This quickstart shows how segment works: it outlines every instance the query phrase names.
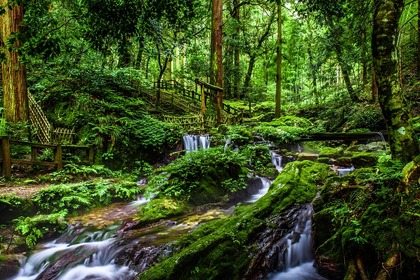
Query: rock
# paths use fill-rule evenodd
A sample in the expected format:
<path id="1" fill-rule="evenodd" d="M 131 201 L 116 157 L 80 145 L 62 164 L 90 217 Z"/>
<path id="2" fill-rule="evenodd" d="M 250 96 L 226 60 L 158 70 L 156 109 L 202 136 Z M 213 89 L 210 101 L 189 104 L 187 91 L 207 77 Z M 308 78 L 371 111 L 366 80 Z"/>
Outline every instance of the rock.
<path id="1" fill-rule="evenodd" d="M 19 260 L 20 256 L 14 255 L 9 255 L 4 259 L 0 259 L 0 274 L 2 279 L 6 279 L 10 278 L 18 273 L 20 265 L 20 264 Z"/>
<path id="2" fill-rule="evenodd" d="M 407 185 L 411 185 L 415 184 L 420 183 L 420 155 L 416 157 L 415 157 L 413 161 L 409 162 L 403 169 L 402 172 L 404 177 L 403 182 Z"/>

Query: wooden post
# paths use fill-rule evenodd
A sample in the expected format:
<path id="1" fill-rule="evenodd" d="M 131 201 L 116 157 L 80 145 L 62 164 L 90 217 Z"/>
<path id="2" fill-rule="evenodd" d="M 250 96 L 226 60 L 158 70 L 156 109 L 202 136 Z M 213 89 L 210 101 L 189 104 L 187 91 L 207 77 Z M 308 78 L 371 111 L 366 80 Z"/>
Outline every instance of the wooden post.
<path id="1" fill-rule="evenodd" d="M 3 137 L 1 138 L 2 144 L 2 154 L 3 158 L 2 175 L 6 177 L 7 178 L 11 177 L 11 164 L 10 145 L 9 138 L 7 137 Z"/>
<path id="2" fill-rule="evenodd" d="M 56 148 L 55 157 L 55 162 L 57 167 L 57 171 L 59 171 L 63 169 L 62 151 L 62 147 L 59 143 Z"/>
<path id="3" fill-rule="evenodd" d="M 202 85 L 200 86 L 201 90 L 201 111 L 203 115 L 205 114 L 206 110 L 206 105 L 205 101 L 206 97 L 205 94 L 204 85 Z"/>
<path id="4" fill-rule="evenodd" d="M 36 162 L 37 160 L 37 149 L 35 147 L 31 146 L 31 160 L 32 162 Z"/>

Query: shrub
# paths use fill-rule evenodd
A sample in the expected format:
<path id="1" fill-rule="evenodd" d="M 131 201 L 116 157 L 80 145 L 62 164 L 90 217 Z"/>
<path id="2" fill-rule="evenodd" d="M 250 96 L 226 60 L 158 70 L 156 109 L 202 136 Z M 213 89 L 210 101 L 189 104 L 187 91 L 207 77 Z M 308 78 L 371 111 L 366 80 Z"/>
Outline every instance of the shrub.
<path id="1" fill-rule="evenodd" d="M 150 179 L 147 192 L 161 197 L 173 197 L 188 200 L 193 191 L 201 190 L 206 187 L 212 186 L 224 193 L 234 192 L 235 190 L 246 188 L 246 180 L 248 171 L 246 158 L 237 152 L 229 150 L 223 151 L 223 147 L 217 147 L 191 152 L 182 157 L 177 159 L 168 165 L 164 167 L 157 169 Z"/>

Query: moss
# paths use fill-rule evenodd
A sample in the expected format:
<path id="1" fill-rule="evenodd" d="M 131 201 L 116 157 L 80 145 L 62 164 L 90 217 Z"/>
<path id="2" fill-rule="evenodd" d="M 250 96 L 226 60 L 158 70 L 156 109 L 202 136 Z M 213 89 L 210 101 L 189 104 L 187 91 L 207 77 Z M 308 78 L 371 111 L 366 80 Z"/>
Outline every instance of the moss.
<path id="1" fill-rule="evenodd" d="M 324 147 L 320 149 L 319 153 L 319 157 L 337 158 L 341 157 L 343 154 L 343 148 L 341 147 L 335 147 L 337 148 L 329 147 Z"/>
<path id="2" fill-rule="evenodd" d="M 320 163 L 329 164 L 330 162 L 330 158 L 326 157 L 320 157 L 316 160 Z"/>
<path id="3" fill-rule="evenodd" d="M 140 221 L 147 223 L 155 222 L 160 220 L 166 218 L 177 216 L 186 213 L 190 210 L 186 202 L 170 198 L 161 198 L 159 199 L 153 199 L 148 203 L 140 207 L 139 210 Z"/>
<path id="4" fill-rule="evenodd" d="M 331 174 L 328 165 L 307 161 L 288 163 L 283 171 L 272 184 L 268 194 L 263 197 L 252 205 L 240 207 L 235 211 L 235 215 L 222 221 L 213 222 L 198 228 L 195 232 L 181 239 L 176 245 L 178 252 L 140 275 L 138 279 L 241 279 L 249 265 L 254 251 L 253 241 L 262 228 L 269 227 L 269 217 L 284 211 L 294 205 L 312 200 L 317 191 L 317 186 Z"/>
<path id="5" fill-rule="evenodd" d="M 359 152 L 361 153 L 356 153 L 351 156 L 352 163 L 356 168 L 363 167 L 373 166 L 376 165 L 379 155 L 374 153 L 364 152 Z"/>
<path id="6" fill-rule="evenodd" d="M 267 123 L 264 123 L 271 126 L 291 126 L 304 128 L 308 128 L 312 126 L 313 124 L 307 119 L 301 117 L 293 116 L 284 116 Z"/>

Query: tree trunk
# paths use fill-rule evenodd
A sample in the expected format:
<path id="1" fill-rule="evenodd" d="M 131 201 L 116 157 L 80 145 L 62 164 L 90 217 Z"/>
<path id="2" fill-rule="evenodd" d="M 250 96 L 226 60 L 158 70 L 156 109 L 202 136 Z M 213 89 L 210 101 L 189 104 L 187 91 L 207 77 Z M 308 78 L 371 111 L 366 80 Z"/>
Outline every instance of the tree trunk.
<path id="1" fill-rule="evenodd" d="M 29 113 L 26 76 L 26 67 L 19 61 L 17 49 L 21 46 L 21 42 L 18 39 L 14 40 L 10 40 L 19 33 L 23 23 L 23 4 L 14 6 L 12 9 L 8 9 L 7 6 L 9 1 L 5 0 L 0 0 L 0 6 L 5 7 L 5 13 L 1 15 L 0 19 L 1 33 L 1 47 L 6 59 L 1 63 L 2 75 L 3 98 L 4 114 L 6 121 L 13 123 L 29 120 Z"/>
<path id="2" fill-rule="evenodd" d="M 223 75 L 222 52 L 222 0 L 212 0 L 212 21 L 211 38 L 210 75 L 210 83 L 219 87 L 223 89 Z M 217 124 L 220 125 L 222 119 L 223 91 L 217 91 L 216 98 Z"/>
<path id="3" fill-rule="evenodd" d="M 417 76 L 420 77 L 420 0 L 418 0 L 418 22 L 417 31 L 418 35 L 417 40 L 418 38 L 417 49 Z"/>
<path id="4" fill-rule="evenodd" d="M 240 98 L 240 88 L 239 90 L 240 84 L 240 49 L 237 43 L 234 49 L 234 84 L 233 88 L 234 94 L 239 100 Z M 236 40 L 240 31 L 240 11 L 239 0 L 233 0 L 234 8 L 234 18 L 236 22 L 235 33 L 235 38 Z"/>
<path id="5" fill-rule="evenodd" d="M 281 6 L 281 1 L 277 0 L 277 17 L 278 15 L 277 24 L 277 37 L 276 48 L 277 54 L 276 63 L 277 67 L 276 80 L 276 87 L 275 108 L 275 117 L 278 118 L 281 116 L 281 81 L 282 83 L 281 76 L 282 70 L 281 66 L 282 60 L 282 50 L 281 46 L 282 42 L 282 20 L 281 15 L 282 11 Z"/>
<path id="6" fill-rule="evenodd" d="M 343 58 L 341 45 L 337 42 L 334 42 L 334 47 L 336 51 L 337 59 L 339 63 L 340 69 L 341 67 L 342 76 L 344 80 L 347 90 L 348 93 L 350 97 L 353 102 L 357 102 L 360 100 L 359 99 L 353 89 L 350 78 L 351 67 L 345 62 Z"/>
<path id="7" fill-rule="evenodd" d="M 314 60 L 312 50 L 312 46 L 311 42 L 313 41 L 313 37 L 312 28 L 310 23 L 310 19 L 308 17 L 308 31 L 309 35 L 308 46 L 307 50 L 308 52 L 309 63 L 312 81 L 312 85 L 313 89 L 312 89 L 314 100 L 315 98 L 315 102 L 318 106 L 319 102 L 319 101 L 317 89 L 317 71 L 318 67 L 316 62 Z"/>
<path id="8" fill-rule="evenodd" d="M 379 100 L 382 110 L 388 131 L 391 150 L 393 158 L 405 162 L 412 160 L 419 152 L 418 144 L 412 127 L 410 123 L 411 114 L 407 105 L 404 101 L 401 87 L 398 78 L 396 55 L 397 45 L 398 22 L 401 15 L 404 4 L 404 0 L 374 0 L 374 6 L 372 44 L 373 64 L 379 96 Z"/>
<path id="9" fill-rule="evenodd" d="M 256 56 L 254 55 L 253 54 L 250 58 L 247 72 L 245 76 L 245 79 L 243 87 L 243 96 L 246 97 L 247 97 L 249 93 L 249 89 L 251 78 L 255 64 L 256 60 Z"/>

